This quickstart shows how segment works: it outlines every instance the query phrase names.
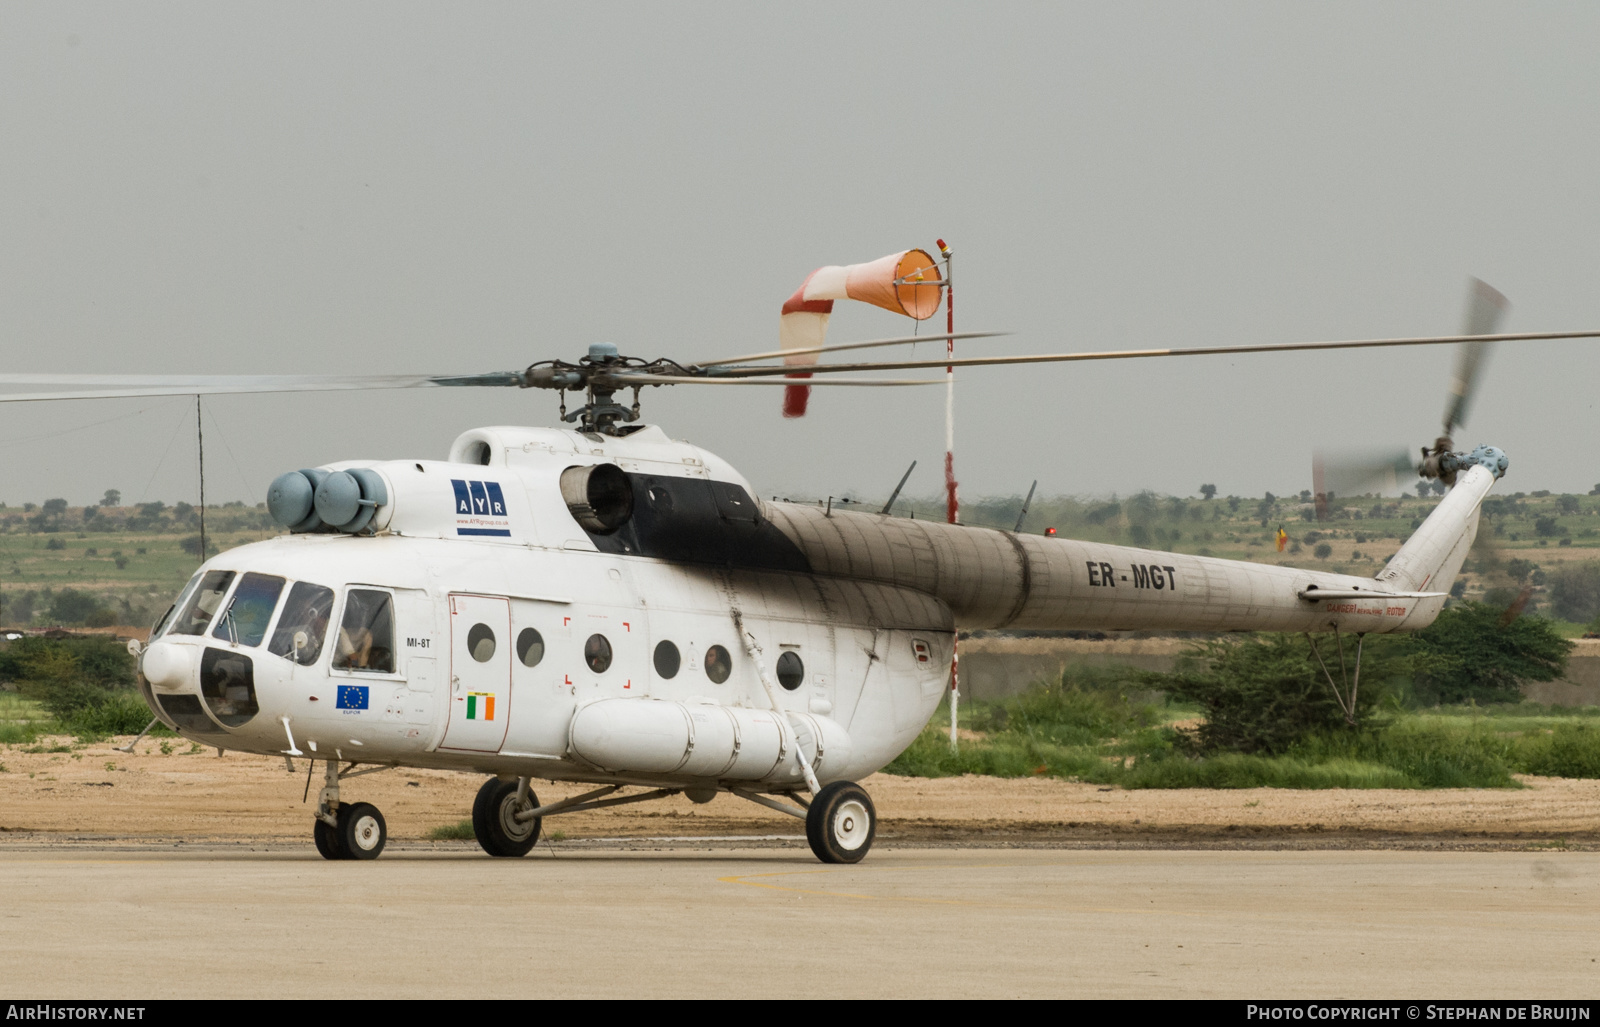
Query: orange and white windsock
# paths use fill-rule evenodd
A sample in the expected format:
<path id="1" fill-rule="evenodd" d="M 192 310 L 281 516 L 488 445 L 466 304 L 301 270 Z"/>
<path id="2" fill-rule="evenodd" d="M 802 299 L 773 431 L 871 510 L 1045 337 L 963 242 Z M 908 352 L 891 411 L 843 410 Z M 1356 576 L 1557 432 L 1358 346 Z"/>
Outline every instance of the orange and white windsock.
<path id="1" fill-rule="evenodd" d="M 802 351 L 784 358 L 789 365 L 818 363 L 817 347 L 824 346 L 828 321 L 836 299 L 856 299 L 921 321 L 932 316 L 939 309 L 942 283 L 936 260 L 922 249 L 910 249 L 866 263 L 844 266 L 825 266 L 813 271 L 783 306 L 780 321 L 780 349 Z M 805 415 L 811 386 L 793 384 L 785 389 L 783 415 L 791 418 Z M 808 372 L 793 377 L 811 377 Z"/>

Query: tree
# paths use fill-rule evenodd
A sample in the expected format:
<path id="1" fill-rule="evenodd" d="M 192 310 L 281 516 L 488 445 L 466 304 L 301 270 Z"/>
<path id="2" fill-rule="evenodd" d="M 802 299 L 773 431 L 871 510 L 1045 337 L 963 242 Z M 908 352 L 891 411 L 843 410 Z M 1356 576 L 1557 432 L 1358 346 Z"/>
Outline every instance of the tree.
<path id="1" fill-rule="evenodd" d="M 53 498 L 46 501 L 43 506 L 42 511 L 45 515 L 57 516 L 64 514 L 67 508 L 67 500 L 63 498 Z"/>
<path id="2" fill-rule="evenodd" d="M 113 489 L 107 489 L 99 503 L 100 507 L 119 507 L 121 504 L 121 494 L 119 490 Z"/>
<path id="3" fill-rule="evenodd" d="M 1213 499 L 1216 495 L 1218 491 L 1217 487 L 1213 484 L 1202 484 L 1199 490 L 1204 500 L 1208 501 Z"/>
<path id="4" fill-rule="evenodd" d="M 183 552 L 192 556 L 199 556 L 201 552 L 201 538 L 198 534 L 186 537 L 180 541 L 180 546 Z M 216 555 L 220 551 L 213 539 L 206 538 L 206 556 Z"/>
<path id="5" fill-rule="evenodd" d="M 1571 515 L 1577 515 L 1580 511 L 1580 502 L 1577 496 L 1571 495 L 1563 495 L 1558 498 L 1558 505 L 1562 514 Z"/>
<path id="6" fill-rule="evenodd" d="M 1551 612 L 1560 619 L 1586 624 L 1600 614 L 1600 562 L 1588 561 L 1551 569 L 1546 575 Z"/>
<path id="7" fill-rule="evenodd" d="M 1314 556 L 1320 560 L 1326 560 L 1332 555 L 1332 546 L 1328 543 L 1324 542 L 1317 545 L 1313 551 Z"/>
<path id="8" fill-rule="evenodd" d="M 1520 701 L 1522 681 L 1552 681 L 1564 672 L 1573 643 L 1559 636 L 1550 622 L 1540 617 L 1517 616 L 1507 620 L 1507 610 L 1486 603 L 1462 602 L 1443 611 L 1433 624 L 1402 642 L 1418 668 L 1416 683 L 1419 695 L 1439 703 Z"/>
<path id="9" fill-rule="evenodd" d="M 1424 499 L 1428 496 L 1431 490 L 1431 484 L 1428 480 L 1417 481 L 1415 489 L 1419 498 Z"/>
<path id="10" fill-rule="evenodd" d="M 1278 634 L 1202 642 L 1171 675 L 1150 675 L 1149 685 L 1167 690 L 1173 698 L 1201 705 L 1205 716 L 1194 737 L 1202 752 L 1282 753 L 1307 735 L 1364 725 L 1383 690 L 1383 682 L 1410 670 L 1410 658 L 1390 647 L 1368 645 L 1360 686 L 1356 691 L 1353 716 L 1348 718 L 1302 635 Z M 1327 646 L 1319 640 L 1326 661 L 1329 655 Z"/>
<path id="11" fill-rule="evenodd" d="M 1537 534 L 1543 537 L 1551 537 L 1557 534 L 1559 530 L 1558 522 L 1554 518 L 1547 516 L 1541 516 L 1536 519 L 1535 524 L 1535 530 Z"/>
<path id="12" fill-rule="evenodd" d="M 72 589 L 63 589 L 52 597 L 49 608 L 49 616 L 51 620 L 61 624 L 83 624 L 104 606 L 99 599 L 91 594 Z"/>

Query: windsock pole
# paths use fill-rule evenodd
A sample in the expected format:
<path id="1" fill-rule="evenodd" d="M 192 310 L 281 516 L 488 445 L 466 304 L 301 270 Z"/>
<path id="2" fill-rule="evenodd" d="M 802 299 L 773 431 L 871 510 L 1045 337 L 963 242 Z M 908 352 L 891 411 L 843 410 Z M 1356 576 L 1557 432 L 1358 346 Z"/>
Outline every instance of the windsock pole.
<path id="1" fill-rule="evenodd" d="M 947 523 L 959 524 L 959 509 L 957 487 L 953 464 L 954 424 L 954 386 L 953 365 L 947 365 L 945 478 L 947 497 Z M 943 239 L 938 239 L 937 244 L 945 263 L 944 273 L 947 320 L 947 358 L 953 360 L 954 352 L 952 251 Z M 950 709 L 950 744 L 953 753 L 958 749 L 959 667 L 959 641 L 955 640 L 952 649 Z"/>

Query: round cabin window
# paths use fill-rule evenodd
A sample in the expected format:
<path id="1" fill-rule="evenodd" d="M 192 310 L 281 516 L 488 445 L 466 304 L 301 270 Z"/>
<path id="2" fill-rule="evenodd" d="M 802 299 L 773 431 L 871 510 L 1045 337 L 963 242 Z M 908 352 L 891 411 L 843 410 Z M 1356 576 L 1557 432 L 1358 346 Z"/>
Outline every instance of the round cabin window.
<path id="1" fill-rule="evenodd" d="M 706 650 L 704 661 L 705 672 L 711 681 L 718 684 L 725 682 L 731 674 L 731 659 L 727 650 L 719 645 L 713 645 Z"/>
<path id="2" fill-rule="evenodd" d="M 595 673 L 602 673 L 608 669 L 612 662 L 613 655 L 611 646 L 608 640 L 601 634 L 594 634 L 589 637 L 584 646 L 584 658 L 589 668 Z"/>
<path id="3" fill-rule="evenodd" d="M 786 690 L 792 691 L 800 687 L 804 679 L 804 667 L 803 662 L 798 653 L 791 651 L 785 651 L 780 655 L 776 665 L 776 673 L 779 684 Z"/>
<path id="4" fill-rule="evenodd" d="M 473 659 L 480 663 L 487 662 L 492 659 L 496 650 L 496 640 L 492 629 L 484 623 L 477 623 L 470 629 L 467 638 L 467 644 L 468 650 Z"/>
<path id="5" fill-rule="evenodd" d="M 544 642 L 539 632 L 532 628 L 526 628 L 519 633 L 516 645 L 518 659 L 521 663 L 530 668 L 538 665 L 542 660 L 545 650 Z"/>
<path id="6" fill-rule="evenodd" d="M 675 677 L 681 667 L 681 657 L 677 646 L 669 640 L 662 640 L 656 647 L 654 651 L 654 666 L 658 674 L 664 679 L 671 679 Z"/>

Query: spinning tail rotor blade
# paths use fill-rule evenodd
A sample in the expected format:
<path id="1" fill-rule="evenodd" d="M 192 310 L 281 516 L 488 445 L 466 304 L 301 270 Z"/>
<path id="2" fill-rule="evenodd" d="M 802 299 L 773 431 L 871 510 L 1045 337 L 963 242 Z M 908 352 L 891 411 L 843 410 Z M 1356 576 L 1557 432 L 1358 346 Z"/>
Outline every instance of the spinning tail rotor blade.
<path id="1" fill-rule="evenodd" d="M 1457 426 L 1463 424 L 1482 369 L 1490 353 L 1491 341 L 1468 341 L 1461 344 L 1450 384 L 1450 392 L 1443 422 L 1443 436 L 1450 437 Z M 1505 296 L 1479 279 L 1472 278 L 1463 332 L 1469 336 L 1493 336 L 1509 305 Z"/>
<path id="2" fill-rule="evenodd" d="M 1318 520 L 1327 520 L 1330 499 L 1342 496 L 1352 496 L 1374 493 L 1389 495 L 1404 492 L 1417 474 L 1416 461 L 1409 451 L 1384 449 L 1327 452 L 1319 449 L 1313 455 L 1313 486 Z"/>

